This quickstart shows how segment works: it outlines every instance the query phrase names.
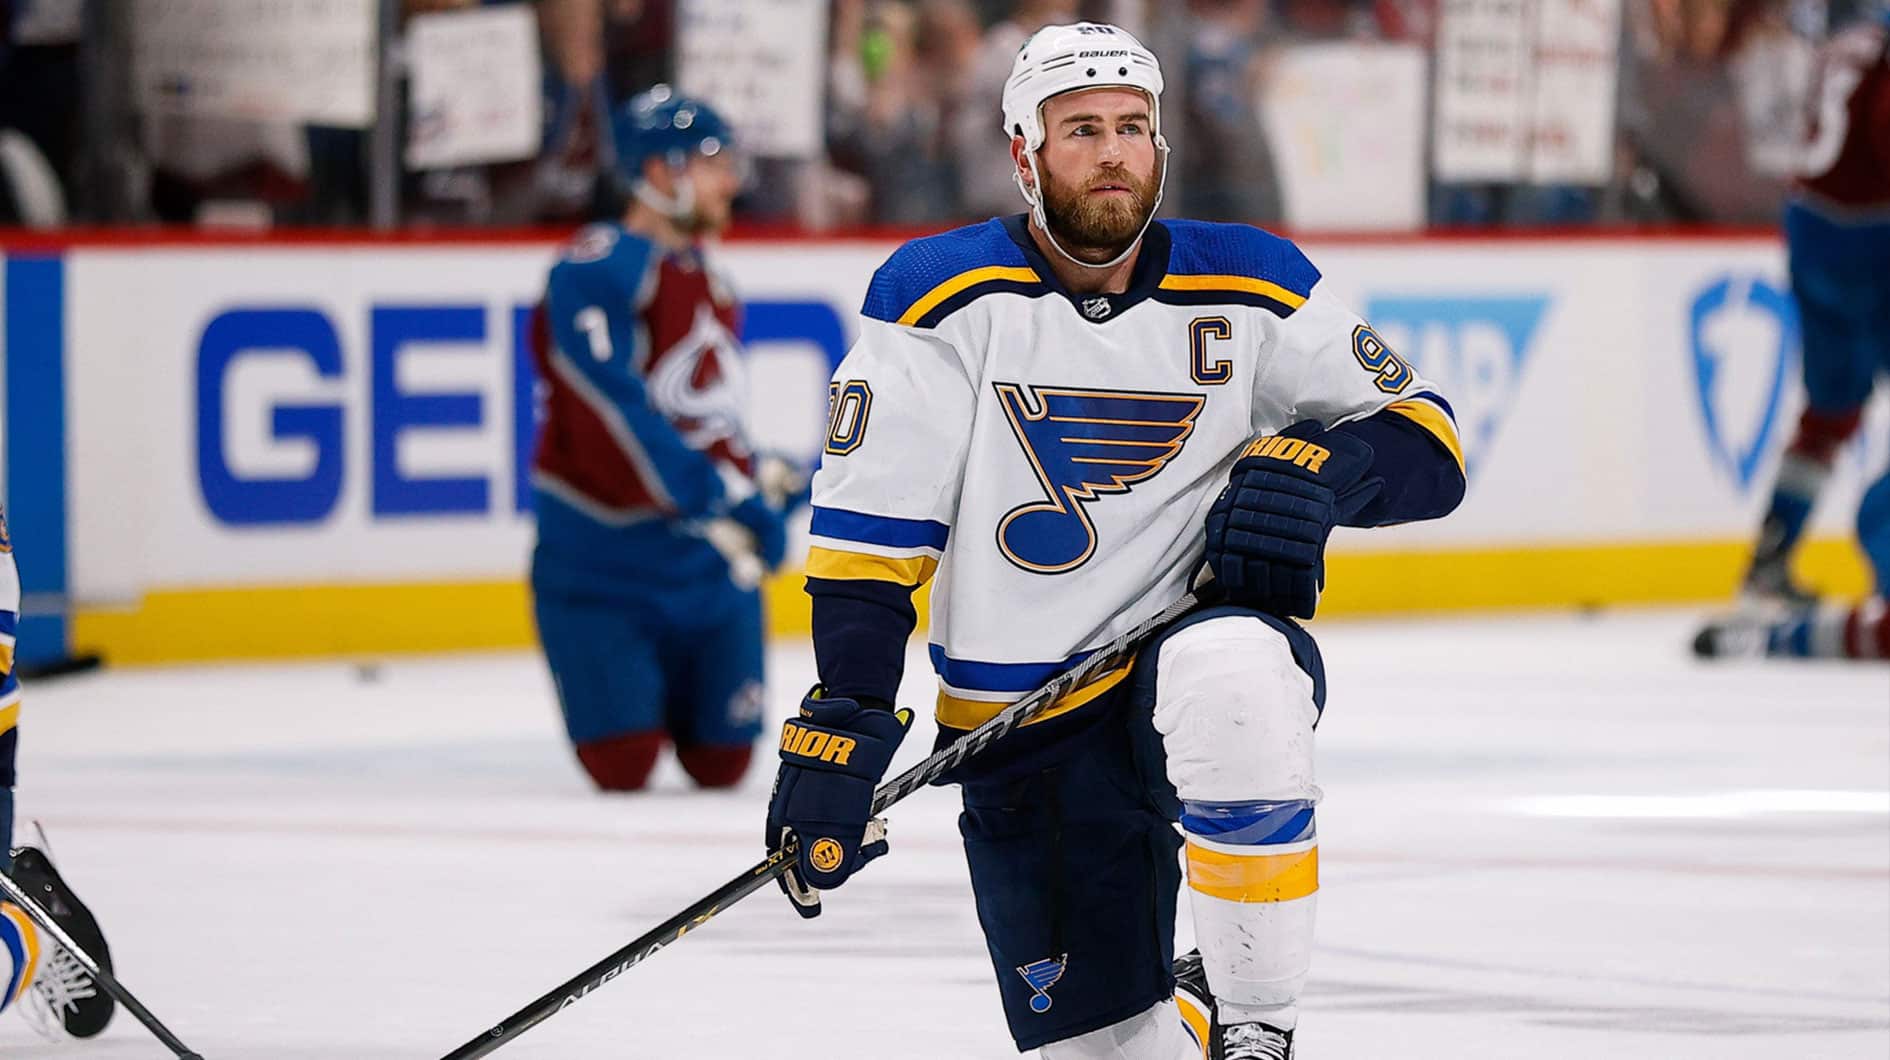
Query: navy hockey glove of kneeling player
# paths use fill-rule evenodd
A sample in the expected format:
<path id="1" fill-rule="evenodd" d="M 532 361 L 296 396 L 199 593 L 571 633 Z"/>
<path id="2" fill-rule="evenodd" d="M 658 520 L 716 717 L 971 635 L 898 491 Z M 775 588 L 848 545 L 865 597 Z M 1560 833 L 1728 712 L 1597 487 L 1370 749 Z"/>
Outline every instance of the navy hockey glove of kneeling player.
<path id="1" fill-rule="evenodd" d="M 797 862 L 777 880 L 803 918 L 820 915 L 820 890 L 837 887 L 873 859 L 889 851 L 882 823 L 872 817 L 872 795 L 914 718 L 910 709 L 895 710 L 851 699 L 826 699 L 818 686 L 802 702 L 800 713 L 783 724 L 780 747 L 781 761 L 768 812 L 765 837 L 770 854 L 797 837 Z"/>
<path id="2" fill-rule="evenodd" d="M 1375 458 L 1371 445 L 1353 435 L 1323 429 L 1317 421 L 1307 420 L 1292 425 L 1277 435 L 1259 438 L 1245 448 L 1231 470 L 1229 483 L 1211 507 L 1206 524 L 1206 566 L 1228 600 L 1284 617 L 1312 618 L 1324 583 L 1324 549 L 1331 530 L 1363 509 L 1383 488 L 1383 478 L 1365 477 Z"/>

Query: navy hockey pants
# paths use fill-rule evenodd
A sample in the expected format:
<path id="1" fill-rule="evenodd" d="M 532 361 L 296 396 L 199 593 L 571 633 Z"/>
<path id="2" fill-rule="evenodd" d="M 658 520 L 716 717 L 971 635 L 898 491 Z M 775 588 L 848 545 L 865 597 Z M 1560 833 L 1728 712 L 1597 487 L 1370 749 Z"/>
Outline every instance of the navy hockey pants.
<path id="1" fill-rule="evenodd" d="M 1180 801 L 1167 777 L 1164 747 L 1152 721 L 1156 684 L 1156 654 L 1164 638 L 1196 622 L 1231 615 L 1257 615 L 1286 635 L 1296 658 L 1314 679 L 1316 703 L 1324 702 L 1323 668 L 1311 637 L 1292 622 L 1230 605 L 1196 611 L 1170 627 L 1141 653 L 1129 680 L 1071 713 L 1017 730 L 948 779 L 962 783 L 964 808 L 960 821 L 977 906 L 1011 1034 L 1022 1051 L 1111 1025 L 1173 995 L 1174 924 L 1181 873 Z"/>

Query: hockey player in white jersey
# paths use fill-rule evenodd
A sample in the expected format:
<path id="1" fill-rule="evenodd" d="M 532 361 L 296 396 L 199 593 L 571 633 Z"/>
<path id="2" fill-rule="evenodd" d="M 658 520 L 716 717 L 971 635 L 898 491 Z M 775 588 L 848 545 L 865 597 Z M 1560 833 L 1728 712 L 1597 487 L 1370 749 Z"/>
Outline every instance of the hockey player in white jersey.
<path id="1" fill-rule="evenodd" d="M 865 298 L 858 342 L 835 373 L 824 463 L 816 478 L 808 581 L 820 682 L 785 728 L 766 834 L 770 847 L 797 836 L 801 856 L 783 886 L 802 915 L 887 846 L 864 842 L 871 795 L 913 716 L 893 707 L 918 586 L 931 581 L 930 654 L 941 684 L 936 706 L 942 742 L 961 735 L 1179 597 L 1206 566 L 1218 596 L 1168 629 L 1128 667 L 1100 676 L 960 768 L 963 834 L 980 919 L 1016 1045 L 1057 1060 L 1280 1060 L 1291 1055 L 1311 953 L 1317 872 L 1313 730 L 1326 696 L 1317 646 L 1292 619 L 1312 617 L 1324 581 L 1324 543 L 1334 525 L 1375 526 L 1447 515 L 1463 497 L 1463 460 L 1448 404 L 1373 329 L 1336 299 L 1293 243 L 1248 226 L 1153 220 L 1166 175 L 1157 60 L 1125 31 L 1101 24 L 1046 27 L 1021 48 L 1003 95 L 1003 119 L 1028 213 L 906 243 L 876 272 Z M 1173 932 L 1184 859 L 1199 952 L 1174 960 Z"/>
<path id="2" fill-rule="evenodd" d="M 13 794 L 21 693 L 14 666 L 21 592 L 4 511 L 0 511 L 0 868 L 39 902 L 60 926 L 106 970 L 112 969 L 109 950 L 93 915 L 54 868 L 44 850 L 31 846 L 13 847 Z M 117 1006 L 71 953 L 43 933 L 23 909 L 0 899 L 0 1013 L 17 1006 L 36 1030 L 49 1039 L 89 1038 L 102 1032 Z"/>

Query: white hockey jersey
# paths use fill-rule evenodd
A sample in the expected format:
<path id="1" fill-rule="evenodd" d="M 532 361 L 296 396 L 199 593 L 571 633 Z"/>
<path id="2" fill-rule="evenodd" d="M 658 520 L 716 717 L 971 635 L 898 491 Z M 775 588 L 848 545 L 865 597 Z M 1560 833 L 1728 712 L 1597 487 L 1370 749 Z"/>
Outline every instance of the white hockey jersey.
<path id="1" fill-rule="evenodd" d="M 17 726 L 19 710 L 20 690 L 14 671 L 18 615 L 21 603 L 21 589 L 5 519 L 4 511 L 0 509 L 0 738 Z M 10 763 L 0 759 L 0 774 L 10 770 Z"/>
<path id="2" fill-rule="evenodd" d="M 1058 285 L 1017 216 L 907 243 L 878 270 L 866 297 L 859 338 L 834 375 L 829 435 L 815 489 L 810 579 L 888 581 L 910 589 L 932 578 L 929 652 L 940 679 L 939 722 L 952 729 L 970 729 L 1179 597 L 1202 561 L 1204 520 L 1240 448 L 1251 439 L 1310 418 L 1331 426 L 1391 409 L 1428 431 L 1462 465 L 1448 405 L 1354 313 L 1320 286 L 1318 272 L 1291 242 L 1249 226 L 1166 220 L 1151 226 L 1128 291 L 1118 295 L 1074 295 Z M 1123 670 L 1073 693 L 1048 716 L 1077 708 L 1123 679 Z"/>

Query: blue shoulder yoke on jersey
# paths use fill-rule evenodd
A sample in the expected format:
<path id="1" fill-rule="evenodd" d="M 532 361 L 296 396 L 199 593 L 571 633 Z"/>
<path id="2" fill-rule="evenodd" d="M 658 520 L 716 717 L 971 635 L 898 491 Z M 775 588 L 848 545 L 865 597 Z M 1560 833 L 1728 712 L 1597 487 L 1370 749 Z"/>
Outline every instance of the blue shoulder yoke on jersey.
<path id="1" fill-rule="evenodd" d="M 1321 274 L 1292 241 L 1250 225 L 1183 220 L 1163 220 L 1172 240 L 1167 272 L 1153 297 L 1169 304 L 1204 305 L 1239 304 L 1257 306 L 1284 318 L 1302 306 Z"/>
<path id="2" fill-rule="evenodd" d="M 1044 281 L 1007 234 L 1000 220 L 993 220 L 906 242 L 872 276 L 862 309 L 864 315 L 878 320 L 924 328 L 934 328 L 947 316 L 985 294 L 1005 292 L 1039 295 L 1047 292 Z"/>

